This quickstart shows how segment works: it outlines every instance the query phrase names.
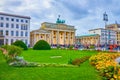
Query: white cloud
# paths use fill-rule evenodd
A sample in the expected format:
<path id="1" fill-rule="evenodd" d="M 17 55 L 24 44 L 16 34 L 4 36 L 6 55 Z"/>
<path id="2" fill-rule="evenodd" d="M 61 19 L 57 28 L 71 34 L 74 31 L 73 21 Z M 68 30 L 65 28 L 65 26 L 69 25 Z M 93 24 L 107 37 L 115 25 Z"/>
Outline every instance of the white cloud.
<path id="1" fill-rule="evenodd" d="M 60 13 L 61 17 L 61 19 L 65 19 L 67 24 L 76 26 L 77 32 L 76 34 L 81 34 L 92 28 L 104 27 L 104 23 L 102 19 L 103 15 L 103 14 L 105 11 L 107 12 L 109 17 L 109 22 L 107 23 L 114 23 L 115 21 L 116 20 L 119 24 L 120 18 L 119 20 L 120 15 L 118 14 L 120 14 L 119 9 L 120 11 L 120 1 L 118 0 L 109 0 L 109 5 L 107 0 L 73 0 L 75 1 L 71 0 L 0 0 L 0 11 L 3 12 L 11 13 L 16 14 L 22 15 L 31 16 L 31 30 L 38 29 L 40 26 L 42 22 L 55 22 L 57 17 Z"/>

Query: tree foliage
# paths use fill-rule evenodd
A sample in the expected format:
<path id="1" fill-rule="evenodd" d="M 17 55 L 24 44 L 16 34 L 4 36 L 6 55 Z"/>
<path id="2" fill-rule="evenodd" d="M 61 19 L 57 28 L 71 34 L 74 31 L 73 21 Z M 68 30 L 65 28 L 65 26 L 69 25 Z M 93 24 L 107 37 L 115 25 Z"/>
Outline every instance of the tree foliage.
<path id="1" fill-rule="evenodd" d="M 36 50 L 50 50 L 51 48 L 51 47 L 47 42 L 43 40 L 40 40 L 34 45 L 33 49 Z"/>
<path id="2" fill-rule="evenodd" d="M 26 44 L 22 41 L 20 40 L 15 41 L 12 45 L 13 45 L 23 48 L 23 50 L 27 50 L 28 48 Z"/>

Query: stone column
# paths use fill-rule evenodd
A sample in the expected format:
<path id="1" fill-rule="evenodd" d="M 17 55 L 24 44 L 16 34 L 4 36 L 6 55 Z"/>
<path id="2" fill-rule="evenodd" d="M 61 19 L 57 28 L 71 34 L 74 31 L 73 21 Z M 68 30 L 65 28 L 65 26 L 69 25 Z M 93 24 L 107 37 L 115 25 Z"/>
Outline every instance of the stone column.
<path id="1" fill-rule="evenodd" d="M 41 34 L 39 32 L 39 36 L 38 37 L 40 41 L 41 39 Z"/>
<path id="2" fill-rule="evenodd" d="M 64 46 L 66 43 L 66 30 L 64 33 Z"/>
<path id="3" fill-rule="evenodd" d="M 52 35 L 48 34 L 49 38 L 49 44 L 51 44 L 51 36 Z"/>
<path id="4" fill-rule="evenodd" d="M 47 35 L 49 34 L 46 34 L 46 40 L 48 43 L 48 36 Z"/>
<path id="5" fill-rule="evenodd" d="M 56 35 L 57 37 L 56 36 L 57 40 L 57 45 L 59 45 L 60 44 L 59 39 L 60 39 L 59 32 L 58 30 Z"/>
<path id="6" fill-rule="evenodd" d="M 44 34 L 45 38 L 45 41 L 47 41 L 46 38 L 46 34 Z"/>
<path id="7" fill-rule="evenodd" d="M 35 32 L 33 35 L 33 46 L 36 42 Z"/>
<path id="8" fill-rule="evenodd" d="M 54 40 L 53 35 L 53 29 L 51 32 L 51 44 L 53 44 L 53 38 Z"/>
<path id="9" fill-rule="evenodd" d="M 70 31 L 68 35 L 68 41 L 70 46 Z"/>
<path id="10" fill-rule="evenodd" d="M 72 32 L 72 37 L 73 41 L 72 43 L 74 46 L 75 42 L 75 34 L 76 33 Z"/>

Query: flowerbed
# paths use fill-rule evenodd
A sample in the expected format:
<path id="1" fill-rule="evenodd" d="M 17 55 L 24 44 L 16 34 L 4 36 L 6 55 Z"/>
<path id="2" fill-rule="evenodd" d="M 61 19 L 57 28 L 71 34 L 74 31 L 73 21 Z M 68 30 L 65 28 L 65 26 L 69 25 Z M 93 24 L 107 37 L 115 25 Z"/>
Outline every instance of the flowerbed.
<path id="1" fill-rule="evenodd" d="M 5 58 L 7 63 L 8 63 L 9 66 L 20 67 L 79 67 L 74 65 L 68 64 L 64 64 L 50 63 L 43 63 L 29 62 L 25 60 L 24 59 L 24 58 L 19 56 L 22 52 L 22 48 L 12 45 L 5 45 L 1 47 L 0 50 L 0 52 L 1 50 Z M 50 58 L 60 58 L 63 56 L 53 56 Z"/>
<path id="2" fill-rule="evenodd" d="M 91 64 L 94 66 L 95 66 L 95 68 L 99 71 L 101 76 L 103 76 L 103 80 L 120 80 L 120 67 L 118 63 L 116 62 L 115 61 L 116 58 L 120 57 L 120 54 L 116 53 L 100 53 L 98 54 L 93 56 L 89 59 Z"/>
<path id="3" fill-rule="evenodd" d="M 85 57 L 74 59 L 75 60 L 70 59 L 68 62 L 68 64 L 70 64 L 80 66 L 80 64 L 81 64 L 87 60 L 89 60 L 90 56 L 83 56 Z"/>

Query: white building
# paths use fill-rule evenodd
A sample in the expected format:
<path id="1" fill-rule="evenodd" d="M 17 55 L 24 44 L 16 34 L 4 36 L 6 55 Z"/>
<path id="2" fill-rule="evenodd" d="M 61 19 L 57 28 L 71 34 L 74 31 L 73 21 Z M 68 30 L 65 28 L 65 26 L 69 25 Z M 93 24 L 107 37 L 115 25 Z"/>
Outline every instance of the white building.
<path id="1" fill-rule="evenodd" d="M 100 39 L 98 43 L 103 45 L 104 44 L 117 44 L 117 39 L 116 32 L 115 31 L 102 28 L 96 28 L 98 29 L 93 29 L 89 30 L 89 33 L 92 34 L 99 34 L 100 35 Z"/>
<path id="2" fill-rule="evenodd" d="M 7 44 L 9 45 L 17 40 L 21 40 L 26 44 L 29 46 L 30 44 L 30 17 L 26 16 L 15 15 L 13 14 L 1 13 L 0 11 L 0 45 Z"/>

